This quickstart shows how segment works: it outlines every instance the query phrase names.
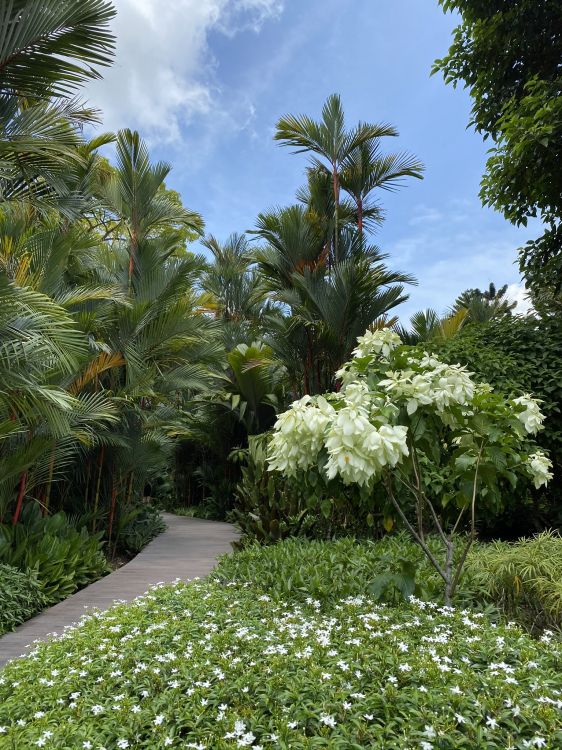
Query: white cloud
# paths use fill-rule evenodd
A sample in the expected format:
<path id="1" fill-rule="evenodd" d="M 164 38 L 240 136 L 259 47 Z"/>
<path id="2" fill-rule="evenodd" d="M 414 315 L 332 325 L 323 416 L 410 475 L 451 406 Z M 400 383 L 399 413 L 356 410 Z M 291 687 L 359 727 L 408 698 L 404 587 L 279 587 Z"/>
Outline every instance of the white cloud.
<path id="1" fill-rule="evenodd" d="M 414 215 L 408 223 L 412 226 L 420 226 L 437 223 L 443 219 L 443 213 L 434 208 L 421 205 L 416 207 Z"/>
<path id="2" fill-rule="evenodd" d="M 524 314 L 531 308 L 530 303 L 525 298 L 525 289 L 521 282 L 517 264 L 517 250 L 534 231 L 533 226 L 526 230 L 515 228 L 496 214 L 481 207 L 476 200 L 471 206 L 463 205 L 463 213 L 452 201 L 438 209 L 419 207 L 403 236 L 385 248 L 389 251 L 391 267 L 412 273 L 418 278 L 419 286 L 409 289 L 410 298 L 398 311 L 401 319 L 406 322 L 415 311 L 432 307 L 442 314 L 451 306 L 458 295 L 467 288 L 486 288 L 492 281 L 499 287 L 507 282 L 509 298 L 518 302 L 517 313 Z"/>
<path id="3" fill-rule="evenodd" d="M 104 72 L 104 79 L 90 84 L 86 93 L 89 101 L 103 112 L 104 128 L 114 130 L 124 127 L 137 128 L 152 141 L 180 142 L 183 127 L 199 116 L 211 115 L 224 116 L 224 108 L 221 104 L 221 92 L 216 73 L 217 65 L 208 46 L 208 33 L 215 31 L 231 36 L 246 30 L 257 32 L 267 20 L 278 17 L 282 11 L 282 0 L 175 0 L 171 3 L 160 0 L 116 0 L 117 16 L 113 26 L 117 36 L 117 55 L 113 66 Z"/>
<path id="4" fill-rule="evenodd" d="M 514 311 L 516 314 L 525 315 L 532 313 L 534 310 L 531 300 L 529 298 L 527 288 L 523 285 L 514 283 L 508 285 L 506 293 L 507 298 L 512 302 L 516 302 L 517 306 Z"/>

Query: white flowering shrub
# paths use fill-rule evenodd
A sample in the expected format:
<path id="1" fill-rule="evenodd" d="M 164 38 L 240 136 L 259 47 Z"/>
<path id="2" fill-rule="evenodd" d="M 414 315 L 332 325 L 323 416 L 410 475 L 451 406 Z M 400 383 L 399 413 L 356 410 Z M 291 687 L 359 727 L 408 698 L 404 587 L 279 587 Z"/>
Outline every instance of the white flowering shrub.
<path id="1" fill-rule="evenodd" d="M 84 619 L 81 625 L 58 640 L 38 646 L 29 657 L 12 662 L 0 674 L 0 748 L 12 750 L 160 750 L 167 748 L 206 750 L 345 750 L 382 747 L 390 750 L 535 749 L 558 750 L 562 745 L 562 648 L 549 632 L 536 641 L 515 627 L 493 626 L 481 615 L 414 600 L 397 609 L 375 604 L 366 596 L 337 599 L 325 610 L 314 599 L 302 604 L 272 600 L 252 586 L 226 585 L 208 581 L 159 587 L 133 602 Z"/>
<path id="2" fill-rule="evenodd" d="M 269 467 L 290 476 L 300 476 L 316 485 L 318 476 L 325 483 L 327 495 L 334 481 L 361 486 L 367 494 L 377 484 L 383 485 L 389 502 L 423 549 L 445 582 L 445 599 L 449 603 L 458 583 L 467 550 L 455 562 L 454 533 L 469 526 L 469 546 L 475 537 L 477 507 L 483 504 L 494 512 L 505 506 L 505 499 L 518 481 L 533 482 L 538 489 L 552 478 L 550 459 L 537 446 L 532 437 L 542 428 L 543 417 L 538 402 L 528 394 L 511 399 L 495 392 L 486 384 L 476 383 L 463 366 L 447 364 L 403 344 L 397 334 L 385 328 L 360 337 L 352 358 L 337 374 L 342 386 L 339 392 L 301 399 L 277 419 L 269 451 Z M 428 524 L 434 526 L 444 543 L 443 560 L 438 560 L 423 541 Z M 405 514 L 404 500 L 408 495 L 415 503 L 415 523 Z"/>

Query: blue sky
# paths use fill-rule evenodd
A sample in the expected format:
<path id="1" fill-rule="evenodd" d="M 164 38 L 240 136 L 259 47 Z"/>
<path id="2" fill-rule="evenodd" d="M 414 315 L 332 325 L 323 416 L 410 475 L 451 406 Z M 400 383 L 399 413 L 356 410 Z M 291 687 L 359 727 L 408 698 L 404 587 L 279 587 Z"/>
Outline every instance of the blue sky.
<path id="1" fill-rule="evenodd" d="M 317 117 L 328 94 L 340 92 L 350 125 L 359 120 L 392 123 L 400 131 L 399 139 L 388 139 L 388 149 L 412 150 L 426 165 L 425 180 L 413 181 L 397 193 L 380 195 L 388 217 L 374 241 L 389 255 L 388 265 L 414 274 L 420 282 L 399 312 L 403 319 L 419 308 L 431 306 L 443 311 L 464 288 L 509 282 L 512 296 L 522 298 L 515 250 L 534 234 L 532 229 L 515 229 L 496 213 L 482 207 L 477 195 L 488 146 L 469 129 L 470 98 L 465 91 L 446 86 L 440 76 L 429 77 L 432 61 L 446 53 L 457 18 L 444 14 L 435 0 L 284 0 L 180 0 L 164 5 L 158 0 L 116 0 L 118 47 L 117 65 L 88 90 L 89 99 L 104 110 L 104 123 L 107 128 L 136 127 L 150 143 L 152 155 L 174 165 L 168 184 L 181 192 L 186 205 L 202 213 L 208 231 L 223 240 L 229 233 L 253 228 L 257 213 L 273 206 L 290 204 L 302 182 L 306 156 L 292 154 L 271 140 L 277 118 L 286 113 L 306 113 Z"/>

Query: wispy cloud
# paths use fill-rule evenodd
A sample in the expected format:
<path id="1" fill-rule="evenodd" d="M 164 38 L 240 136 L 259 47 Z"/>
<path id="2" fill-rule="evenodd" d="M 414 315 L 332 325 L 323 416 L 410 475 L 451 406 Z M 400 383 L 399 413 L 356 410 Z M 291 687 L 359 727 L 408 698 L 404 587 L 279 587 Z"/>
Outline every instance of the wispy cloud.
<path id="1" fill-rule="evenodd" d="M 103 81 L 94 81 L 88 88 L 87 95 L 91 102 L 103 110 L 105 128 L 113 130 L 124 127 L 138 128 L 154 143 L 180 143 L 184 127 L 199 117 L 228 117 L 222 102 L 216 62 L 209 48 L 208 37 L 211 30 L 232 36 L 244 31 L 259 32 L 265 22 L 279 17 L 283 8 L 282 0 L 179 0 L 169 3 L 158 0 L 116 0 L 117 17 L 114 23 L 117 36 L 117 56 L 114 65 L 106 71 Z M 250 110 L 248 105 L 244 114 L 248 117 Z"/>
<path id="2" fill-rule="evenodd" d="M 411 290 L 408 302 L 400 308 L 400 317 L 406 321 L 415 310 L 431 307 L 440 312 L 445 312 L 461 292 L 468 288 L 486 288 L 491 281 L 500 286 L 507 283 L 510 298 L 518 302 L 518 312 L 526 312 L 529 306 L 517 266 L 517 248 L 523 244 L 528 236 L 499 217 L 482 209 L 475 198 L 474 203 L 458 206 L 451 201 L 438 209 L 419 207 L 409 225 L 410 229 L 388 247 L 391 265 L 414 274 L 419 282 L 419 286 Z M 532 237 L 533 227 L 526 232 Z"/>

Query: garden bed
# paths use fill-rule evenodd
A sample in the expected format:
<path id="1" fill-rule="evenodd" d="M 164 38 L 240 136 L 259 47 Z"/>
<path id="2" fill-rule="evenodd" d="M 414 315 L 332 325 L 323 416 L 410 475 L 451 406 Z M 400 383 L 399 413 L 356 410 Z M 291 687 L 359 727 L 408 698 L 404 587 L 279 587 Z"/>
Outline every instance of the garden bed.
<path id="1" fill-rule="evenodd" d="M 251 585 L 208 581 L 162 586 L 131 603 L 85 618 L 80 626 L 57 641 L 39 645 L 30 657 L 10 663 L 0 675 L 0 748 L 82 748 L 86 750 L 177 747 L 216 750 L 239 747 L 296 749 L 326 748 L 356 750 L 367 747 L 421 750 L 465 748 L 559 748 L 562 744 L 562 650 L 548 632 L 536 641 L 515 627 L 495 626 L 476 613 L 439 608 L 436 604 L 417 602 L 390 608 L 358 595 L 322 606 L 317 602 L 274 601 Z"/>

